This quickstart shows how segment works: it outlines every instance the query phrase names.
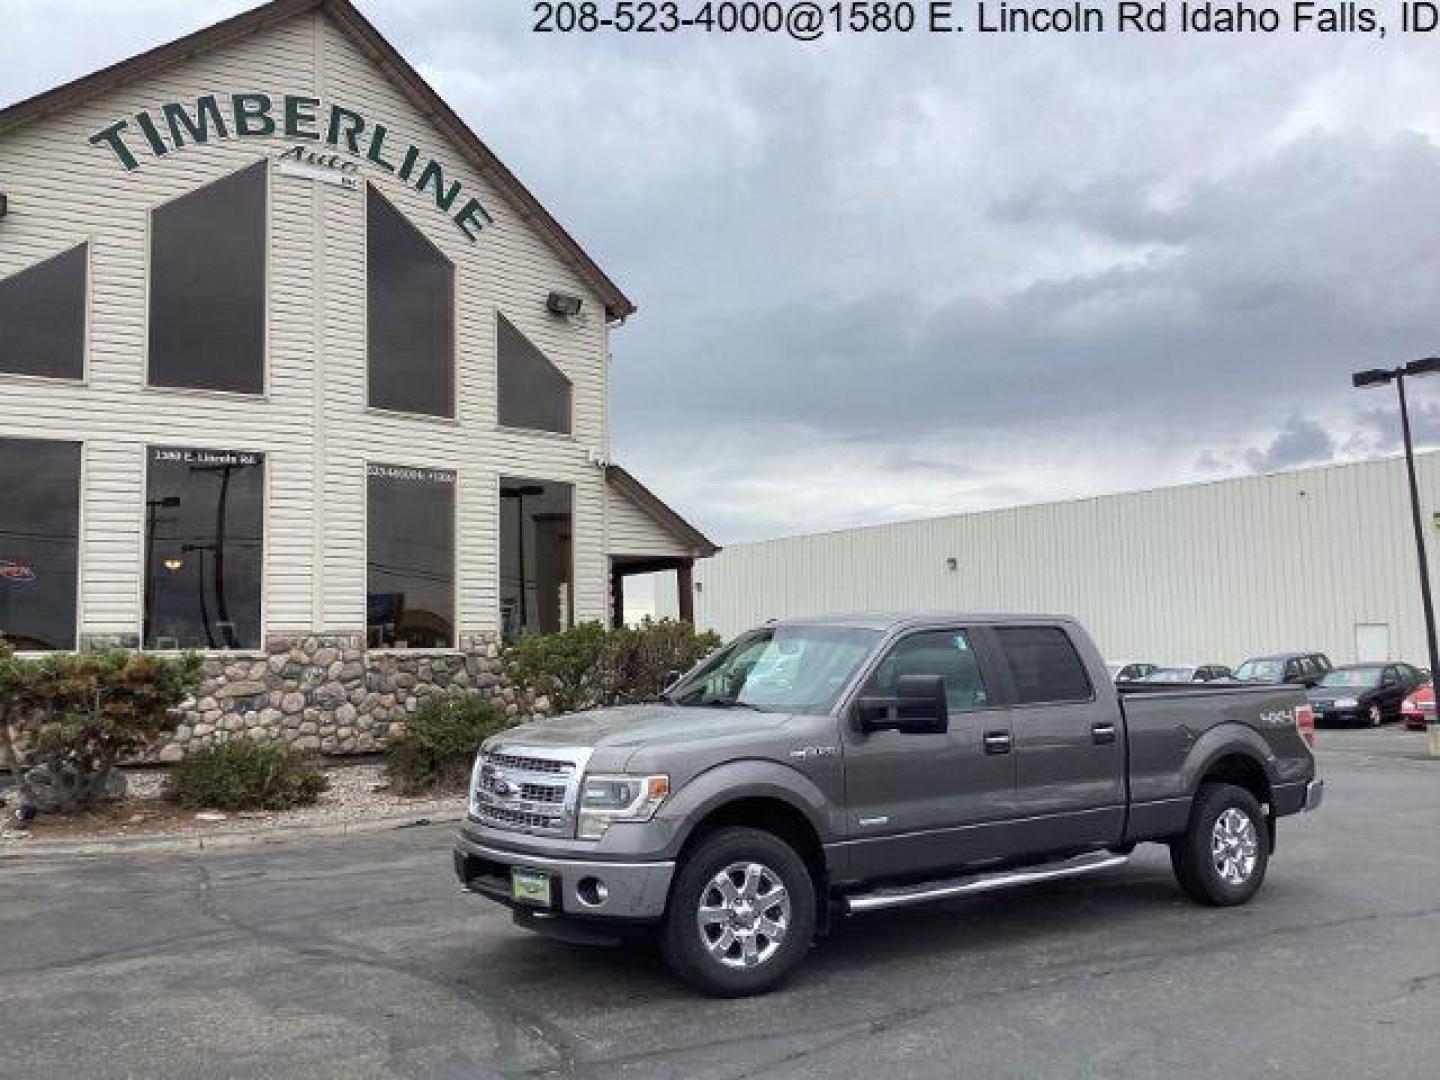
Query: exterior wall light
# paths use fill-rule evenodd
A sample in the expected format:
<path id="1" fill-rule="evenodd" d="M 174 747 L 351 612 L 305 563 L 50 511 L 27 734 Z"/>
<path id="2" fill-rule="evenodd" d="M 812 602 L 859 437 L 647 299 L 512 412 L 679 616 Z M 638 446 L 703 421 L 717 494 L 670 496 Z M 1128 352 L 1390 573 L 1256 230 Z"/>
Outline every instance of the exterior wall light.
<path id="1" fill-rule="evenodd" d="M 0 193 L 0 218 L 4 218 L 8 211 L 8 196 L 4 193 Z"/>
<path id="2" fill-rule="evenodd" d="M 579 314 L 583 305 L 582 299 L 577 296 L 553 291 L 548 294 L 546 304 L 547 310 L 553 314 L 569 318 L 573 318 Z"/>
<path id="3" fill-rule="evenodd" d="M 955 557 L 947 557 L 946 562 L 946 567 L 948 571 L 954 572 L 958 570 L 958 559 Z"/>

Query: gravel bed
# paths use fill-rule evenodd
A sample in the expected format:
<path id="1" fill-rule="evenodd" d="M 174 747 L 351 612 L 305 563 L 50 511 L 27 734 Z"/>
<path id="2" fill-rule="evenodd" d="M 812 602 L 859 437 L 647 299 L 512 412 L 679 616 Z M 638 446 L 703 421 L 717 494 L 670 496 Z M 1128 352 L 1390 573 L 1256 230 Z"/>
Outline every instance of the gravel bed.
<path id="1" fill-rule="evenodd" d="M 128 797 L 107 814 L 76 820 L 42 817 L 28 837 L 5 830 L 0 841 L 59 839 L 70 841 L 156 834 L 176 835 L 207 834 L 275 827 L 338 825 L 387 818 L 452 817 L 465 811 L 465 794 L 409 797 L 390 792 L 380 761 L 369 761 L 331 766 L 324 770 L 330 784 L 314 805 L 281 812 L 254 812 L 222 815 L 206 813 L 202 818 L 160 800 L 169 774 L 163 769 L 127 769 Z"/>

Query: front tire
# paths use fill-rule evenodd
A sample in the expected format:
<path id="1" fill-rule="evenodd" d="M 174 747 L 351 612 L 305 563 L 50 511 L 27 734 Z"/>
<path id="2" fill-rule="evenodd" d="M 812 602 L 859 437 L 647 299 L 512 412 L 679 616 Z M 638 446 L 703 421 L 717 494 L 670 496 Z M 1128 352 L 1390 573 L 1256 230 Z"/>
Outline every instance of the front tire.
<path id="1" fill-rule="evenodd" d="M 1194 803 L 1186 833 L 1171 843 L 1171 864 L 1181 888 L 1195 901 L 1212 906 L 1233 906 L 1247 902 L 1260 888 L 1268 866 L 1269 846 L 1267 827 L 1261 803 L 1247 790 L 1228 784 L 1202 784 Z"/>
<path id="2" fill-rule="evenodd" d="M 804 862 L 791 846 L 768 832 L 749 828 L 725 828 L 704 838 L 685 859 L 675 879 L 660 936 L 661 951 L 673 972 L 693 988 L 714 996 L 731 997 L 763 993 L 780 984 L 804 958 L 814 936 L 816 919 L 815 885 Z"/>

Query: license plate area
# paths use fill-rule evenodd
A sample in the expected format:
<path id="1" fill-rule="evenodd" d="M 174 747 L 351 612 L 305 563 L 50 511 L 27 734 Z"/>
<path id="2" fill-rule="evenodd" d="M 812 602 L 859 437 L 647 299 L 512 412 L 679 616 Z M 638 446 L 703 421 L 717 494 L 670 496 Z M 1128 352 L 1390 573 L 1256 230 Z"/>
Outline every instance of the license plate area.
<path id="1" fill-rule="evenodd" d="M 552 876 L 547 873 L 540 871 L 517 867 L 511 867 L 511 896 L 515 902 L 537 907 L 549 908 L 553 906 Z"/>

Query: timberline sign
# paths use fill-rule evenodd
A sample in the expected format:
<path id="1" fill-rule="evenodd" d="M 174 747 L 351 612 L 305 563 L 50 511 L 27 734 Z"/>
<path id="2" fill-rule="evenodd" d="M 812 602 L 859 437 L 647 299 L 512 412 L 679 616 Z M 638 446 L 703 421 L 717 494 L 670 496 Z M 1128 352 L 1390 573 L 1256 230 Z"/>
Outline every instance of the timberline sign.
<path id="1" fill-rule="evenodd" d="M 297 143 L 281 159 L 314 166 L 322 154 L 306 154 L 301 148 L 309 144 L 326 146 L 359 160 L 347 162 L 351 169 L 328 162 L 322 167 L 353 175 L 364 162 L 393 175 L 416 190 L 432 193 L 437 209 L 447 214 L 472 243 L 485 225 L 493 224 L 493 218 L 477 198 L 467 195 L 460 180 L 447 181 L 442 164 L 413 145 L 393 138 L 385 125 L 371 121 L 359 112 L 307 96 L 287 95 L 277 99 L 261 92 L 240 92 L 225 98 L 212 94 L 198 98 L 192 107 L 175 101 L 115 122 L 89 137 L 90 144 L 108 148 L 127 171 L 140 169 L 142 152 L 159 159 L 183 147 L 234 138 L 283 138 Z"/>

